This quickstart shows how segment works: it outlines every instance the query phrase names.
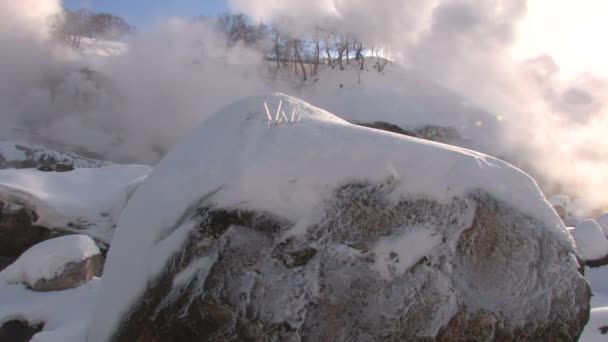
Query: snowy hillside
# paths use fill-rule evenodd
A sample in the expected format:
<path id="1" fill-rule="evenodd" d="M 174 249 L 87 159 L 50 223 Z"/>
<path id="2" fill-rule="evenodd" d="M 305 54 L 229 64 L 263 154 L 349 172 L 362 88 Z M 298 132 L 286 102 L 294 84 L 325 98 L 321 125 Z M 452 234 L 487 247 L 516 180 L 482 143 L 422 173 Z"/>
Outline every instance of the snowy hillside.
<path id="1" fill-rule="evenodd" d="M 336 115 L 352 123 L 365 123 L 384 122 L 395 125 L 404 130 L 430 140 L 436 140 L 496 155 L 503 154 L 497 137 L 500 123 L 495 116 L 481 109 L 463 97 L 439 85 L 410 72 L 395 64 L 388 64 L 382 73 L 372 70 L 359 71 L 354 66 L 344 71 L 322 67 L 317 81 L 300 91 L 293 92 L 315 106 L 327 109 Z M 441 136 L 442 131 L 450 131 L 454 133 L 447 136 Z"/>
<path id="2" fill-rule="evenodd" d="M 74 168 L 92 168 L 111 164 L 100 160 L 91 159 L 83 157 L 74 153 L 66 152 L 58 152 L 39 145 L 26 144 L 0 140 L 0 169 L 15 168 L 35 168 L 43 166 L 51 166 L 59 164 Z"/>

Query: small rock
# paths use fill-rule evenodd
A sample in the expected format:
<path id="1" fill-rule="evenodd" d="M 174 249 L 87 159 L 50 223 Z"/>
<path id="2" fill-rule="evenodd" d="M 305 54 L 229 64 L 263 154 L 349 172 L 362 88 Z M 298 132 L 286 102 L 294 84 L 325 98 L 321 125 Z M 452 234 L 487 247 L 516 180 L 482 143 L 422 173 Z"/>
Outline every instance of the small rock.
<path id="1" fill-rule="evenodd" d="M 45 241 L 30 248 L 13 263 L 0 272 L 0 281 L 5 281 L 9 283 L 22 283 L 36 291 L 57 291 L 76 287 L 88 281 L 96 276 L 100 276 L 103 268 L 104 258 L 92 239 L 85 235 L 69 235 Z"/>
<path id="2" fill-rule="evenodd" d="M 50 279 L 39 279 L 32 287 L 31 285 L 32 290 L 40 292 L 57 291 L 76 287 L 88 281 L 94 277 L 101 275 L 104 262 L 104 258 L 100 253 L 78 262 L 73 262 L 66 264 L 63 272 L 57 276 Z"/>

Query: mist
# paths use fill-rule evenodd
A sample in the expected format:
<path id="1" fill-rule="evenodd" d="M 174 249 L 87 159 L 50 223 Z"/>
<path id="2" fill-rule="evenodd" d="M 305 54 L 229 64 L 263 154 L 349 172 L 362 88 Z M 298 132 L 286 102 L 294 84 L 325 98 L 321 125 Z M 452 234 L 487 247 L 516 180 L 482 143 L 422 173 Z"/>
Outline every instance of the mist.
<path id="1" fill-rule="evenodd" d="M 397 64 L 414 74 L 447 87 L 496 116 L 500 129 L 496 138 L 504 149 L 495 153 L 535 176 L 548 195 L 562 191 L 579 196 L 593 208 L 608 206 L 608 141 L 604 136 L 608 128 L 606 109 L 608 82 L 589 72 L 570 79 L 561 78 L 559 64 L 552 56 L 543 55 L 527 60 L 515 60 L 511 52 L 518 40 L 518 26 L 526 15 L 526 0 L 491 0 L 487 1 L 457 0 L 372 1 L 360 0 L 229 0 L 230 7 L 258 21 L 273 24 L 294 35 L 310 36 L 320 27 L 356 37 L 370 46 L 380 44 Z M 216 110 L 240 97 L 278 90 L 291 94 L 297 90 L 290 83 L 270 80 L 265 76 L 263 56 L 256 50 L 241 45 L 227 46 L 225 38 L 204 22 L 175 17 L 129 38 L 127 52 L 100 62 L 75 53 L 52 39 L 49 29 L 49 18 L 61 12 L 61 3 L 52 0 L 0 1 L 0 42 L 4 51 L 0 65 L 0 78 L 11 81 L 0 84 L 0 100 L 3 104 L 0 133 L 8 138 L 16 131 L 23 137 L 81 147 L 115 161 L 154 163 L 182 136 Z"/>
<path id="2" fill-rule="evenodd" d="M 608 128 L 606 105 L 608 82 L 588 72 L 570 79 L 561 77 L 558 63 L 550 56 L 544 55 L 526 60 L 516 60 L 511 53 L 518 39 L 518 26 L 525 17 L 527 4 L 525 0 L 495 0 L 482 2 L 466 0 L 410 1 L 367 1 L 323 0 L 311 1 L 262 1 L 230 0 L 234 8 L 265 22 L 277 22 L 295 32 L 300 32 L 330 23 L 342 31 L 369 42 L 381 42 L 401 65 L 413 72 L 447 87 L 488 111 L 495 114 L 501 127 L 497 138 L 505 149 L 498 154 L 533 175 L 549 195 L 565 191 L 587 202 L 587 209 L 608 206 L 608 140 L 603 137 Z"/>

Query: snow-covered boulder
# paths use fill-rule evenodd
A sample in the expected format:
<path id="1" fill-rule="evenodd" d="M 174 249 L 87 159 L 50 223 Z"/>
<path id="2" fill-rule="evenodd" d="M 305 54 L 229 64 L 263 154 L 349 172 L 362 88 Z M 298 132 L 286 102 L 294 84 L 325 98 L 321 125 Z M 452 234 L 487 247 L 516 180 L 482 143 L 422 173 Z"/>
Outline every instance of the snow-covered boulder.
<path id="1" fill-rule="evenodd" d="M 238 341 L 257 340 L 290 341 L 445 341 L 474 340 L 527 341 L 576 341 L 589 316 L 590 286 L 578 271 L 577 253 L 571 236 L 529 176 L 504 162 L 470 151 L 353 125 L 302 101 L 280 94 L 243 99 L 214 115 L 171 151 L 136 192 L 123 212 L 109 253 L 97 307 L 88 336 L 89 342 L 150 340 L 175 341 Z"/>
<path id="2" fill-rule="evenodd" d="M 24 248 L 51 237 L 49 230 L 87 234 L 104 243 L 110 242 L 118 217 L 132 192 L 145 178 L 151 169 L 147 166 L 133 165 L 111 165 L 95 168 L 80 168 L 67 172 L 45 172 L 33 169 L 8 169 L 0 170 L 0 242 L 0 255 L 6 256 L 19 255 Z"/>
<path id="3" fill-rule="evenodd" d="M 603 233 L 602 229 L 596 221 L 591 219 L 587 219 L 579 223 L 572 232 L 577 248 L 586 265 L 591 266 L 599 266 L 608 264 L 608 240 Z"/>
<path id="4" fill-rule="evenodd" d="M 605 236 L 608 237 L 608 213 L 605 213 L 598 217 L 599 218 L 595 221 L 600 225 Z"/>
<path id="5" fill-rule="evenodd" d="M 69 235 L 48 240 L 34 246 L 21 255 L 17 260 L 0 273 L 0 281 L 11 284 L 21 283 L 26 285 L 35 291 L 54 291 L 63 290 L 79 286 L 96 276 L 100 276 L 103 268 L 104 259 L 94 241 L 86 235 Z"/>
<path id="6" fill-rule="evenodd" d="M 583 199 L 577 198 L 573 199 L 569 196 L 564 194 L 552 195 L 548 200 L 560 217 L 564 221 L 565 225 L 570 226 L 575 226 L 582 221 L 585 217 L 585 213 L 589 213 L 589 205 Z"/>

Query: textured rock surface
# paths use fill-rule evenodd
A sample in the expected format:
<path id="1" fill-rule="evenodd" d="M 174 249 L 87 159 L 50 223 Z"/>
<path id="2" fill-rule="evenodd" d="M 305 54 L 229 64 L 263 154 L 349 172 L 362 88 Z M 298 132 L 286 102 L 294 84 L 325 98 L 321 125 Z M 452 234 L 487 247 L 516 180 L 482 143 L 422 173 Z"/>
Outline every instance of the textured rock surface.
<path id="1" fill-rule="evenodd" d="M 432 340 L 441 341 L 576 341 L 588 319 L 590 291 L 587 282 L 576 272 L 576 262 L 568 252 L 568 246 L 561 245 L 543 225 L 482 193 L 445 204 L 422 200 L 387 202 L 383 188 L 359 183 L 339 189 L 319 223 L 310 228 L 303 238 L 280 239 L 291 224 L 284 219 L 245 211 L 201 208 L 195 216 L 198 228 L 182 251 L 171 260 L 162 276 L 148 289 L 115 335 L 115 341 L 377 341 Z M 406 269 L 400 268 L 399 251 L 382 255 L 374 252 L 379 241 L 415 234 L 421 230 L 438 237 L 438 243 Z M 386 268 L 378 272 L 378 264 Z"/>
<path id="2" fill-rule="evenodd" d="M 35 225 L 36 215 L 33 211 L 27 209 L 21 205 L 11 204 L 0 201 L 0 256 L 11 257 L 17 257 L 29 248 L 40 242 L 59 236 L 66 234 L 65 232 L 58 231 Z"/>
<path id="3" fill-rule="evenodd" d="M 34 283 L 31 287 L 32 290 L 41 292 L 52 291 L 58 291 L 73 288 L 83 284 L 95 277 L 100 277 L 102 273 L 104 261 L 104 257 L 100 254 L 98 254 L 77 262 L 71 262 L 65 265 L 65 267 L 62 273 L 50 279 L 40 279 Z"/>

